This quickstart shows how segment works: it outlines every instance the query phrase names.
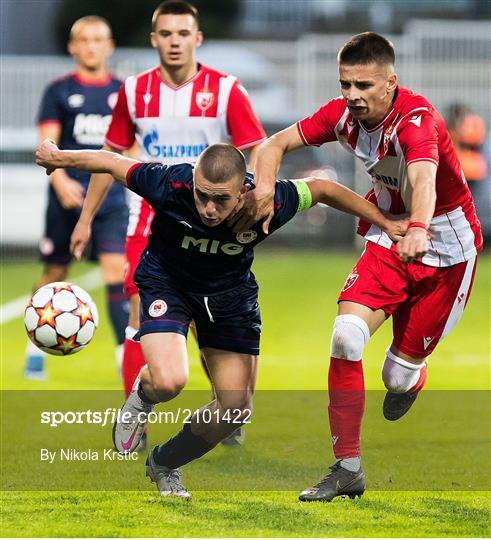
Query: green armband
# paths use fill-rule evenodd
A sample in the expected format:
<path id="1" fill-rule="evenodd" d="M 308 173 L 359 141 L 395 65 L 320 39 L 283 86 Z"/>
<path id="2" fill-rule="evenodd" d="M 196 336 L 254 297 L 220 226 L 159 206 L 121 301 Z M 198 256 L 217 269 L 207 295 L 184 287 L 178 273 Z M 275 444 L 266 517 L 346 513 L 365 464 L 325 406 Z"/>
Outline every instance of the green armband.
<path id="1" fill-rule="evenodd" d="M 308 209 L 312 206 L 312 195 L 310 189 L 305 181 L 299 180 L 294 180 L 295 187 L 296 187 L 299 198 L 298 206 L 297 211 L 298 212 Z"/>

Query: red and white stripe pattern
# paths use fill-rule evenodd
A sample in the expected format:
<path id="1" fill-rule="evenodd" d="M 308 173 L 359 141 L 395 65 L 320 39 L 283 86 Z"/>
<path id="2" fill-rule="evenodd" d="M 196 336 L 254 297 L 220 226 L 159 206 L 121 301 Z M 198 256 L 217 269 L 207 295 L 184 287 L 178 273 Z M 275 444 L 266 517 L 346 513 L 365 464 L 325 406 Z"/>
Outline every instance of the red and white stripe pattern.
<path id="1" fill-rule="evenodd" d="M 323 106 L 313 115 L 298 122 L 297 129 L 304 144 L 317 145 L 337 140 L 351 153 L 361 160 L 372 182 L 372 188 L 365 197 L 380 208 L 395 214 L 411 212 L 412 189 L 407 173 L 408 164 L 419 161 L 428 161 L 437 164 L 436 191 L 437 195 L 435 213 L 430 225 L 432 237 L 430 250 L 421 261 L 430 266 L 451 266 L 470 259 L 482 249 L 482 236 L 471 195 L 443 120 L 437 111 L 424 98 L 400 87 L 393 107 L 381 123 L 372 129 L 365 128 L 362 123 L 352 118 L 343 98 L 336 98 Z M 358 232 L 369 241 L 379 244 L 389 249 L 393 248 L 393 243 L 381 229 L 367 222 L 360 221 Z"/>
<path id="2" fill-rule="evenodd" d="M 218 142 L 231 142 L 239 148 L 246 148 L 259 143 L 265 138 L 265 133 L 251 106 L 246 93 L 236 78 L 201 65 L 196 74 L 182 85 L 175 87 L 169 85 L 161 79 L 158 67 L 128 78 L 121 89 L 106 137 L 106 143 L 116 149 L 123 150 L 130 148 L 136 139 L 140 150 L 139 159 L 144 162 L 155 161 L 169 165 L 185 162 L 194 163 L 205 148 Z M 131 194 L 128 236 L 139 235 L 149 236 L 153 212 L 147 201 L 142 201 L 136 194 Z"/>

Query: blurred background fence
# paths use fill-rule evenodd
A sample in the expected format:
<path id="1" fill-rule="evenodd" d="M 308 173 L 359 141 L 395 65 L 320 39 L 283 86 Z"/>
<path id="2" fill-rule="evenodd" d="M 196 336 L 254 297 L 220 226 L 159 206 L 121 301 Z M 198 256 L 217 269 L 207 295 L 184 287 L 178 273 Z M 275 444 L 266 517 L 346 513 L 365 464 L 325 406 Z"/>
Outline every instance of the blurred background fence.
<path id="1" fill-rule="evenodd" d="M 352 33 L 302 33 L 302 29 L 312 27 L 312 11 L 294 8 L 304 3 L 278 1 L 274 2 L 245 2 L 245 15 L 241 22 L 243 32 L 249 32 L 249 39 L 221 40 L 208 39 L 198 51 L 199 61 L 238 76 L 249 92 L 254 108 L 270 134 L 311 113 L 323 103 L 339 94 L 336 61 L 337 51 Z M 71 70 L 74 66 L 67 55 L 24 55 L 2 54 L 0 85 L 1 227 L 1 246 L 5 256 L 33 250 L 42 234 L 47 178 L 33 163 L 33 153 L 37 140 L 35 119 L 42 91 L 49 81 Z M 452 104 L 458 102 L 468 106 L 483 118 L 489 129 L 491 114 L 490 86 L 491 78 L 491 24 L 489 20 L 475 21 L 413 19 L 406 21 L 401 34 L 385 34 L 395 43 L 397 58 L 396 68 L 401 84 L 423 94 L 443 113 Z M 362 193 L 368 190 L 369 183 L 365 174 L 339 145 L 327 145 L 320 149 L 307 148 L 286 157 L 280 176 L 289 177 L 314 174 L 338 180 Z M 354 241 L 354 220 L 322 206 L 298 217 L 276 236 L 276 242 L 290 245 L 331 246 L 351 246 Z M 145 48 L 117 48 L 111 60 L 111 70 L 122 78 L 157 64 L 157 54 L 149 46 Z M 297 38 L 276 40 L 250 37 L 266 33 L 266 25 L 282 24 L 283 31 L 293 25 Z M 478 205 L 478 212 L 488 235 L 490 230 L 489 203 L 489 177 Z M 331 0 L 330 7 L 346 6 L 345 2 Z M 392 3 L 378 2 L 382 19 L 385 15 L 382 8 Z M 291 13 L 281 12 L 280 4 L 287 6 Z M 275 6 L 267 11 L 265 5 Z"/>

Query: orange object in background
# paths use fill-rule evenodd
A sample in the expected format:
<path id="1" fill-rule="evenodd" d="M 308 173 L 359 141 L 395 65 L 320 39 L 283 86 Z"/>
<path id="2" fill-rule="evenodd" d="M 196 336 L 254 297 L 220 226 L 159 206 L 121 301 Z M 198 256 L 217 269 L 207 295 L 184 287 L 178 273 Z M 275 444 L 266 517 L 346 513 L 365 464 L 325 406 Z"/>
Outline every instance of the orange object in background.
<path id="1" fill-rule="evenodd" d="M 481 151 L 481 147 L 484 143 L 486 132 L 486 128 L 484 122 L 480 116 L 473 114 L 465 114 L 457 123 L 451 133 L 464 174 L 467 180 L 472 181 L 480 181 L 487 178 L 488 168 L 486 160 Z"/>

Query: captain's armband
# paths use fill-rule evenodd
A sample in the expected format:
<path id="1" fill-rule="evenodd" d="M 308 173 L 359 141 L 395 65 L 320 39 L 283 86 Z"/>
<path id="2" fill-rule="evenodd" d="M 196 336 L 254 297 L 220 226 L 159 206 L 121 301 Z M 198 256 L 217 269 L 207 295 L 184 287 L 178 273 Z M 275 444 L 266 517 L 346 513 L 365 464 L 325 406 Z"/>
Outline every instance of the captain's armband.
<path id="1" fill-rule="evenodd" d="M 301 180 L 293 180 L 294 184 L 297 190 L 298 195 L 299 199 L 297 211 L 298 212 L 309 209 L 312 205 L 313 200 L 312 195 L 310 189 L 305 181 Z"/>

